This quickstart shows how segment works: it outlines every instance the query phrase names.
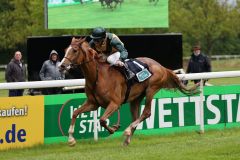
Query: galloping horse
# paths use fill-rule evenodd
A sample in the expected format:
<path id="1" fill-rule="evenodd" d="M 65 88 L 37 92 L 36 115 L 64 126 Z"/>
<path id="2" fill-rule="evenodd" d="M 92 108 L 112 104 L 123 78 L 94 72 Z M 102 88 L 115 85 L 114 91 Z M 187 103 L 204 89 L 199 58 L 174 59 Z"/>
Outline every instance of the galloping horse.
<path id="1" fill-rule="evenodd" d="M 83 105 L 73 113 L 73 115 L 69 129 L 69 137 L 68 142 L 70 146 L 74 146 L 76 142 L 73 136 L 76 117 L 82 113 L 97 110 L 100 106 L 106 109 L 100 120 L 100 125 L 102 126 L 112 134 L 119 129 L 119 124 L 112 126 L 108 126 L 106 122 L 107 118 L 117 111 L 125 99 L 125 94 L 127 90 L 127 85 L 126 80 L 122 73 L 115 68 L 115 66 L 111 66 L 105 61 L 102 58 L 96 51 L 91 48 L 85 38 L 72 38 L 70 46 L 66 49 L 65 56 L 62 60 L 59 67 L 60 70 L 66 70 L 71 66 L 78 66 L 81 68 L 85 78 L 85 91 L 87 98 Z M 163 88 L 172 89 L 178 89 L 182 92 L 188 94 L 194 94 L 197 88 L 188 89 L 184 86 L 176 75 L 170 70 L 165 68 L 151 58 L 142 57 L 137 59 L 147 64 L 152 75 L 150 78 L 140 83 L 136 83 L 132 86 L 127 100 L 130 104 L 130 109 L 132 117 L 132 123 L 125 129 L 124 134 L 126 138 L 123 145 L 128 145 L 137 126 L 140 123 L 151 115 L 151 102 L 155 93 Z M 146 96 L 145 107 L 143 113 L 139 116 L 140 102 Z"/>
<path id="2" fill-rule="evenodd" d="M 154 3 L 154 5 L 158 5 L 157 4 L 159 0 L 149 0 L 150 3 Z"/>
<path id="3" fill-rule="evenodd" d="M 123 2 L 123 0 L 99 0 L 99 2 L 100 2 L 102 7 L 105 7 L 105 5 L 109 8 L 111 9 L 116 8 L 119 3 L 121 5 Z"/>

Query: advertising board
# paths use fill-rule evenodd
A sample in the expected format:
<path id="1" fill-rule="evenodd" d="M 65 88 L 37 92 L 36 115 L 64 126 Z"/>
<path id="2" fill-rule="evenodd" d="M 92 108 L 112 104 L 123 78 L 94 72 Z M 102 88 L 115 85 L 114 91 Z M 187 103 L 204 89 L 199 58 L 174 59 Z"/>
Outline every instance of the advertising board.
<path id="1" fill-rule="evenodd" d="M 136 133 L 152 134 L 153 133 L 168 133 L 172 130 L 177 131 L 192 130 L 199 130 L 200 120 L 200 111 L 199 102 L 200 98 L 199 95 L 191 96 L 187 96 L 177 91 L 160 90 L 154 97 L 152 101 L 151 113 L 152 113 L 150 117 L 138 125 Z M 213 86 L 204 88 L 204 123 L 207 128 L 224 128 L 230 126 L 237 125 L 238 127 L 240 120 L 240 86 L 236 85 L 237 86 Z M 68 136 L 68 130 L 72 115 L 75 110 L 82 105 L 86 98 L 82 93 L 74 97 L 70 96 L 66 97 L 62 96 L 61 101 L 57 105 L 53 100 L 51 105 L 47 99 L 45 102 L 45 137 L 46 143 L 50 138 Z M 88 138 L 93 137 L 93 112 L 83 113 L 77 117 L 74 136 L 79 139 Z M 123 104 L 120 110 L 121 120 L 120 122 L 121 126 L 120 131 L 115 134 L 120 135 L 131 122 L 131 117 L 128 104 Z M 98 122 L 97 129 L 100 137 L 105 137 L 110 134 L 103 128 L 102 128 Z M 114 113 L 107 121 L 108 124 L 112 125 L 117 122 L 117 113 Z M 98 113 L 98 121 L 105 109 L 99 108 Z M 144 99 L 141 103 L 141 113 L 144 108 Z M 54 99 L 59 100 L 58 95 Z"/>
<path id="2" fill-rule="evenodd" d="M 23 97 L 1 97 L 0 100 L 1 104 L 0 105 L 0 150 L 4 149 L 13 148 L 19 148 L 32 146 L 38 144 L 43 144 L 44 140 L 44 97 L 42 96 L 30 97 L 32 96 L 25 96 Z"/>

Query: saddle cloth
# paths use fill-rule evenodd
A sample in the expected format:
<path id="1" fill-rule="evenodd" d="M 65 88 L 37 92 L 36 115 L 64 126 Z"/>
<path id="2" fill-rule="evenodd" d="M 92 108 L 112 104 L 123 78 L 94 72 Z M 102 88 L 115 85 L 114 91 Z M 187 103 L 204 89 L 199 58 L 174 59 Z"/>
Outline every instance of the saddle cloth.
<path id="1" fill-rule="evenodd" d="M 152 73 L 149 70 L 148 65 L 136 59 L 126 59 L 124 62 L 124 67 L 117 67 L 117 68 L 126 78 L 127 89 L 125 94 L 125 98 L 122 104 L 126 103 L 127 100 L 129 96 L 131 88 L 132 85 L 136 83 L 142 82 L 150 77 L 151 77 Z"/>
<path id="2" fill-rule="evenodd" d="M 148 65 L 136 59 L 126 59 L 125 62 L 125 67 L 127 71 L 126 76 L 127 79 L 129 80 L 133 78 L 135 78 L 138 82 L 142 82 L 147 79 L 152 75 L 148 68 Z"/>

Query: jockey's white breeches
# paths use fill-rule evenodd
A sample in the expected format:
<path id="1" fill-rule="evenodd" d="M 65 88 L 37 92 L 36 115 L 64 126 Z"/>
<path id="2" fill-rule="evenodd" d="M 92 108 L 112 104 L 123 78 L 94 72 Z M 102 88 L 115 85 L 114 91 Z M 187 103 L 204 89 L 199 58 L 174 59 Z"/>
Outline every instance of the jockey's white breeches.
<path id="1" fill-rule="evenodd" d="M 108 55 L 107 62 L 108 62 L 112 65 L 115 65 L 117 61 L 118 59 L 119 61 L 120 56 L 120 52 L 116 52 L 114 53 L 109 56 Z"/>

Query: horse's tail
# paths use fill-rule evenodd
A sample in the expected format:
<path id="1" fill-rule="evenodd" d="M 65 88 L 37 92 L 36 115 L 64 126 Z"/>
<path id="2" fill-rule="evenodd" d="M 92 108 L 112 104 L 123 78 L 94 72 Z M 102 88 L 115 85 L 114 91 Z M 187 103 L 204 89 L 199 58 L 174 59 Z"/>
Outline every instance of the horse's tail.
<path id="1" fill-rule="evenodd" d="M 183 93 L 187 95 L 194 95 L 200 93 L 200 92 L 197 85 L 192 86 L 194 87 L 189 88 L 185 87 L 185 86 L 182 82 L 174 72 L 168 69 L 167 70 L 168 77 L 170 77 L 169 79 L 171 86 L 167 88 L 174 88 L 178 89 Z"/>

